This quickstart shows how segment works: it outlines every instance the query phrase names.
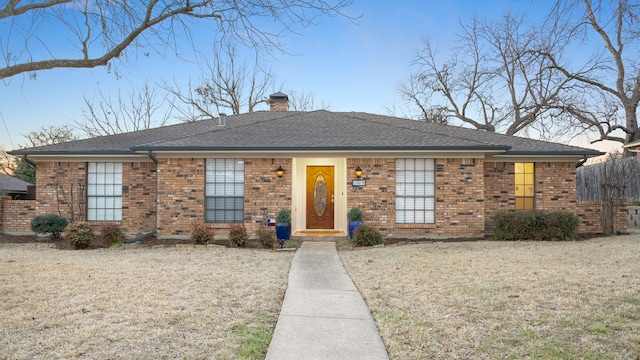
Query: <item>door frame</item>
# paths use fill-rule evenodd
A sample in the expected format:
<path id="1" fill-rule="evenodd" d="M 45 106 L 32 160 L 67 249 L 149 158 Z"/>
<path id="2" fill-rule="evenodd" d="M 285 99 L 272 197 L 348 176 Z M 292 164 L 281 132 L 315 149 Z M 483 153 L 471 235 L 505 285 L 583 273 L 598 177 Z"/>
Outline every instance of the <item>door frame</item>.
<path id="1" fill-rule="evenodd" d="M 292 231 L 298 231 L 307 230 L 306 221 L 306 213 L 307 209 L 306 202 L 306 171 L 307 166 L 334 166 L 334 230 L 347 230 L 346 210 L 347 204 L 347 188 L 346 165 L 346 158 L 292 158 L 292 167 Z"/>

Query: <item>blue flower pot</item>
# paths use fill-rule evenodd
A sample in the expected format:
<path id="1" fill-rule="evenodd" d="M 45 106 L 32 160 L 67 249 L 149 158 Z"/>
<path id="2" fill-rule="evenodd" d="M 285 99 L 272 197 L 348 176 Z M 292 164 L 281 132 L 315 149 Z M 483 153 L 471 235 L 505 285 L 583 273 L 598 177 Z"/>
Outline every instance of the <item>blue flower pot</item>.
<path id="1" fill-rule="evenodd" d="M 362 221 L 350 221 L 348 226 L 349 234 L 349 238 L 352 239 L 353 239 L 354 233 L 356 229 L 362 225 Z"/>
<path id="2" fill-rule="evenodd" d="M 289 223 L 276 223 L 276 236 L 279 242 L 281 242 L 281 243 L 290 239 L 291 231 L 291 224 Z"/>

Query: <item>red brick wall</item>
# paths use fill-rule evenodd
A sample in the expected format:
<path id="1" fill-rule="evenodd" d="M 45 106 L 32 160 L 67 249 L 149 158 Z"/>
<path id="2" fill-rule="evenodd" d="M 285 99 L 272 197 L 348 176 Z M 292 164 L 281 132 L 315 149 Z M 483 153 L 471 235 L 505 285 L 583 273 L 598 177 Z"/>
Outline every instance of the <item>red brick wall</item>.
<path id="1" fill-rule="evenodd" d="M 348 185 L 348 210 L 355 205 L 364 211 L 364 222 L 379 229 L 386 235 L 397 237 L 433 236 L 444 237 L 471 236 L 481 234 L 484 229 L 484 197 L 483 159 L 436 159 L 436 201 L 435 208 L 436 224 L 395 224 L 395 159 L 347 159 L 347 173 L 354 173 L 357 166 L 361 167 L 366 186 L 356 187 Z"/>
<path id="2" fill-rule="evenodd" d="M 515 168 L 514 163 L 506 162 L 485 162 L 484 173 L 485 195 L 485 231 L 490 232 L 493 230 L 493 218 L 497 212 L 507 211 L 515 209 L 515 175 L 514 177 Z"/>
<path id="3" fill-rule="evenodd" d="M 75 221 L 85 221 L 86 192 L 86 174 L 87 170 L 85 162 L 37 162 L 37 168 L 36 185 L 37 189 L 36 210 L 36 215 L 56 214 Z M 74 219 L 71 219 L 72 211 Z"/>
<path id="4" fill-rule="evenodd" d="M 580 231 L 590 233 L 595 226 L 596 218 L 598 223 L 600 215 L 599 203 L 590 204 L 577 202 L 575 186 L 576 174 L 574 162 L 535 162 L 535 209 L 551 211 L 564 210 L 578 215 L 581 222 Z M 514 210 L 515 206 L 514 163 L 502 162 L 486 162 L 484 174 L 485 179 L 486 221 L 486 232 L 490 233 L 493 228 L 493 218 L 496 212 Z"/>
<path id="5" fill-rule="evenodd" d="M 122 211 L 122 220 L 121 225 L 125 231 L 147 233 L 155 229 L 156 225 L 156 165 L 151 162 L 122 163 L 123 176 Z"/>
<path id="6" fill-rule="evenodd" d="M 578 232 L 585 233 L 602 233 L 602 203 L 598 201 L 592 202 L 577 202 L 577 215 L 579 222 Z M 614 216 L 613 227 L 614 225 L 614 230 L 621 230 L 626 231 L 628 227 L 627 210 L 627 203 L 626 199 L 618 199 L 618 210 Z"/>
<path id="7" fill-rule="evenodd" d="M 5 232 L 12 233 L 18 233 L 31 232 L 30 224 L 32 219 L 35 215 L 36 209 L 36 200 L 13 200 L 3 197 L 0 201 L 0 229 Z"/>
<path id="8" fill-rule="evenodd" d="M 485 218 L 484 187 L 485 183 L 484 174 L 484 161 L 480 159 L 464 159 L 436 159 L 436 213 L 437 235 L 442 236 L 469 236 L 482 235 L 484 231 Z"/>
<path id="9" fill-rule="evenodd" d="M 576 213 L 576 170 L 574 162 L 535 162 L 535 203 L 536 209 L 553 211 L 560 210 Z"/>
<path id="10" fill-rule="evenodd" d="M 249 235 L 255 234 L 261 225 L 265 223 L 266 219 L 273 219 L 282 208 L 291 209 L 292 205 L 292 159 L 245 158 L 245 200 L 244 204 L 245 208 L 245 225 Z M 282 178 L 278 177 L 275 171 L 280 165 L 284 170 L 284 174 Z"/>
<path id="11" fill-rule="evenodd" d="M 162 237 L 178 237 L 190 236 L 191 226 L 194 222 L 205 223 L 205 170 L 206 158 L 191 159 L 159 159 L 158 168 L 159 183 L 158 188 L 158 235 Z M 265 159 L 257 158 L 255 159 L 245 159 L 245 199 L 244 208 L 245 218 L 244 222 L 249 235 L 255 234 L 261 224 L 264 224 L 267 218 L 274 218 L 278 211 L 283 208 L 291 209 L 292 179 L 292 159 Z M 229 229 L 229 224 L 210 224 L 216 235 L 228 235 Z M 278 166 L 282 166 L 285 174 L 282 178 L 277 177 L 275 170 Z"/>
<path id="12" fill-rule="evenodd" d="M 205 158 L 183 158 L 181 159 L 158 159 L 157 169 L 158 183 L 157 211 L 158 221 L 158 236 L 162 237 L 181 236 L 188 236 L 192 222 L 204 223 L 205 191 Z"/>
<path id="13" fill-rule="evenodd" d="M 347 174 L 354 174 L 355 170 L 359 165 L 362 170 L 362 180 L 366 180 L 366 186 L 352 186 L 349 179 L 349 184 L 347 184 L 347 211 L 353 207 L 359 207 L 363 212 L 363 219 L 366 224 L 376 227 L 385 234 L 391 234 L 395 233 L 395 169 L 396 163 L 395 159 L 371 159 L 351 158 L 347 160 Z"/>

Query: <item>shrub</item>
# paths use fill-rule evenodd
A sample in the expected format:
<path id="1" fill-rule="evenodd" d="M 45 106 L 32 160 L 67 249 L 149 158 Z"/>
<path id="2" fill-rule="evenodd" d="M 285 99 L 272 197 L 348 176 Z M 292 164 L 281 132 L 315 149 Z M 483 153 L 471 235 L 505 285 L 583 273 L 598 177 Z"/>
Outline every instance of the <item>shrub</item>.
<path id="1" fill-rule="evenodd" d="M 568 212 L 562 211 L 551 212 L 539 211 L 519 211 L 515 212 L 505 212 L 497 213 L 494 219 L 494 239 L 504 241 L 528 240 L 541 241 L 559 241 L 572 240 L 575 236 L 578 226 L 578 220 L 576 216 Z"/>
<path id="2" fill-rule="evenodd" d="M 230 246 L 235 247 L 241 247 L 245 246 L 248 240 L 248 235 L 247 235 L 245 226 L 242 224 L 231 224 L 230 227 L 229 240 Z"/>
<path id="3" fill-rule="evenodd" d="M 75 222 L 77 223 L 72 223 L 67 226 L 64 233 L 64 237 L 69 244 L 71 246 L 76 249 L 83 249 L 88 247 L 91 242 L 95 237 L 93 230 L 89 226 L 89 225 L 83 222 Z"/>
<path id="4" fill-rule="evenodd" d="M 191 231 L 190 240 L 194 241 L 195 243 L 200 245 L 209 243 L 213 241 L 215 235 L 213 230 L 207 224 L 194 222 L 191 226 Z"/>
<path id="5" fill-rule="evenodd" d="M 291 223 L 291 211 L 288 209 L 281 209 L 276 216 L 276 222 L 283 223 Z"/>
<path id="6" fill-rule="evenodd" d="M 125 234 L 119 226 L 115 224 L 105 224 L 101 226 L 101 233 L 104 247 L 108 248 L 114 245 L 119 245 L 123 243 L 125 239 Z"/>
<path id="7" fill-rule="evenodd" d="M 60 216 L 53 214 L 49 214 L 47 215 L 41 215 L 34 217 L 31 221 L 30 226 L 32 231 L 38 234 L 50 234 L 51 238 L 56 239 L 60 238 L 60 235 L 65 229 L 68 224 L 68 220 Z"/>
<path id="8" fill-rule="evenodd" d="M 365 225 L 361 225 L 355 232 L 352 240 L 354 246 L 372 246 L 382 244 L 384 243 L 384 237 L 380 231 L 375 228 L 371 226 Z"/>
<path id="9" fill-rule="evenodd" d="M 274 231 L 271 230 L 266 227 L 262 226 L 257 232 L 257 236 L 259 241 L 264 248 L 268 249 L 272 249 L 275 245 L 276 241 Z"/>
<path id="10" fill-rule="evenodd" d="M 348 221 L 362 221 L 363 217 L 363 213 L 362 212 L 359 208 L 355 207 L 352 207 L 349 211 L 347 215 Z"/>
<path id="11" fill-rule="evenodd" d="M 630 200 L 628 204 L 628 206 L 640 206 L 640 200 Z"/>

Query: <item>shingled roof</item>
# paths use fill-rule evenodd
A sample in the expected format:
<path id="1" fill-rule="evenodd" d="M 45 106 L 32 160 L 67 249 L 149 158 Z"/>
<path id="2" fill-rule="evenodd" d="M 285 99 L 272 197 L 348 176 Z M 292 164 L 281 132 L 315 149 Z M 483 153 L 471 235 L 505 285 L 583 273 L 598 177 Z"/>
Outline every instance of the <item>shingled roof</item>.
<path id="1" fill-rule="evenodd" d="M 565 155 L 596 156 L 602 154 L 595 150 L 549 142 L 498 134 L 484 131 L 359 112 L 333 112 L 319 110 L 308 112 L 274 112 L 262 111 L 226 117 L 226 125 L 221 126 L 216 119 L 184 123 L 128 133 L 93 138 L 34 148 L 17 150 L 10 153 L 17 155 L 89 155 L 93 154 L 116 155 L 133 154 L 140 151 L 319 151 L 335 150 L 350 151 L 385 151 L 404 150 L 427 151 L 487 151 L 502 153 L 506 155 Z"/>

